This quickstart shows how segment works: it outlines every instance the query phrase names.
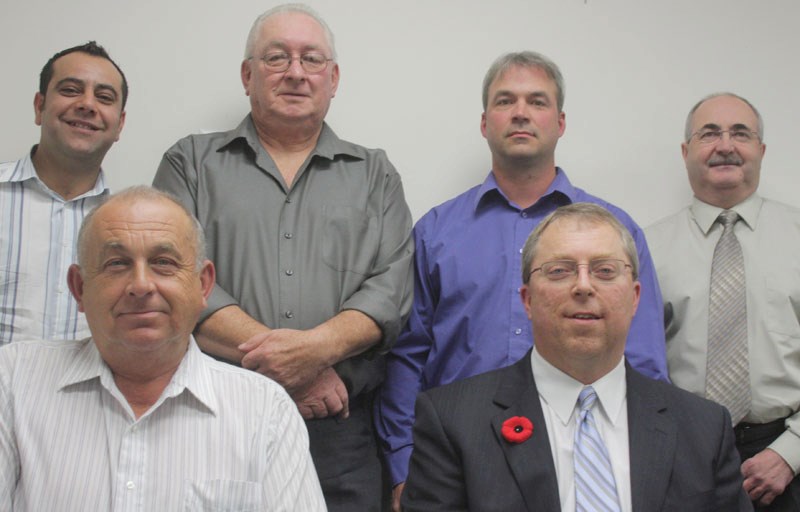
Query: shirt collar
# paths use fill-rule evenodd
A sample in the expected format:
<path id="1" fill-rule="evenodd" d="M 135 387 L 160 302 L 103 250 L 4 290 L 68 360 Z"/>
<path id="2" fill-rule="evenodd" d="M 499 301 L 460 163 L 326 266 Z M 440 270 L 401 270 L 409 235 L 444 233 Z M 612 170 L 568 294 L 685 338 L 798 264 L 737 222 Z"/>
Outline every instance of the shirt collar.
<path id="1" fill-rule="evenodd" d="M 534 207 L 542 202 L 547 200 L 551 197 L 565 197 L 568 203 L 576 202 L 577 194 L 576 190 L 569 180 L 565 172 L 560 167 L 556 167 L 556 175 L 545 193 L 532 207 Z M 476 211 L 482 203 L 489 201 L 493 197 L 500 197 L 511 206 L 511 203 L 499 187 L 493 172 L 491 170 L 488 175 L 479 188 L 475 201 L 474 207 Z"/>
<path id="2" fill-rule="evenodd" d="M 708 235 L 719 215 L 724 209 L 704 202 L 694 196 L 690 209 L 692 215 L 695 222 L 704 234 Z M 755 230 L 757 225 L 759 215 L 763 200 L 757 193 L 753 193 L 745 200 L 729 209 L 736 212 L 747 227 L 751 230 Z"/>
<path id="3" fill-rule="evenodd" d="M 13 166 L 9 166 L 0 172 L 0 182 L 21 183 L 30 180 L 34 181 L 45 191 L 53 197 L 63 200 L 59 195 L 51 190 L 45 183 L 40 180 L 33 164 L 31 156 L 39 145 L 34 145 L 28 153 Z M 106 183 L 102 167 L 93 188 L 81 195 L 70 200 L 73 201 L 87 197 L 110 193 Z"/>
<path id="4" fill-rule="evenodd" d="M 185 390 L 190 393 L 214 415 L 218 410 L 218 401 L 213 389 L 211 382 L 207 358 L 199 349 L 193 337 L 191 335 L 186 353 L 174 375 L 151 410 L 155 409 L 167 398 L 178 396 Z M 83 339 L 84 345 L 78 352 L 73 362 L 66 370 L 58 385 L 59 391 L 70 386 L 98 378 L 104 387 L 116 389 L 110 369 L 103 360 L 92 338 Z"/>
<path id="5" fill-rule="evenodd" d="M 361 159 L 366 157 L 364 149 L 349 142 L 340 139 L 324 121 L 322 129 L 315 148 L 312 154 L 332 161 L 338 155 L 342 154 Z M 264 151 L 260 141 L 252 118 L 252 114 L 248 114 L 236 128 L 230 131 L 220 141 L 217 151 L 222 151 L 236 141 L 240 140 L 248 145 L 255 155 L 260 151 Z"/>
<path id="6" fill-rule="evenodd" d="M 537 389 L 540 396 L 556 414 L 562 424 L 567 425 L 572 419 L 572 415 L 577 409 L 578 394 L 586 386 L 560 370 L 547 361 L 539 354 L 534 345 L 531 357 L 532 370 L 535 377 Z M 596 393 L 600 408 L 612 425 L 616 425 L 620 417 L 626 394 L 624 356 L 610 372 L 591 384 Z"/>

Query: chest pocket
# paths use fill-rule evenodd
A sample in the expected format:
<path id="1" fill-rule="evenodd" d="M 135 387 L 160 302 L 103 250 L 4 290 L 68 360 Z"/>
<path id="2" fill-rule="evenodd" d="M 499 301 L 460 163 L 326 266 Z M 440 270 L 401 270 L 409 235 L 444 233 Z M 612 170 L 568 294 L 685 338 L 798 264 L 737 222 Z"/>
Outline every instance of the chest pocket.
<path id="1" fill-rule="evenodd" d="M 266 511 L 262 485 L 257 482 L 230 480 L 209 480 L 198 482 L 187 482 L 185 492 L 184 505 L 184 512 L 255 512 Z"/>
<path id="2" fill-rule="evenodd" d="M 338 271 L 349 271 L 361 274 L 368 274 L 371 270 L 377 253 L 379 242 L 378 221 L 376 217 L 367 215 L 361 210 L 346 206 L 337 206 L 327 205 L 322 208 L 325 219 L 325 228 L 322 247 L 323 259 L 328 266 Z"/>

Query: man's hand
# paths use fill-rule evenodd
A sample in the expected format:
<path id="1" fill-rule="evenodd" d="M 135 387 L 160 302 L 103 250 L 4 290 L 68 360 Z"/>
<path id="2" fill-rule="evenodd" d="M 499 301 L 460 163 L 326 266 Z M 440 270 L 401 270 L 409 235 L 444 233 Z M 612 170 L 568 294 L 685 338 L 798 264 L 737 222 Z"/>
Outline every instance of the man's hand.
<path id="1" fill-rule="evenodd" d="M 290 329 L 275 329 L 257 334 L 237 348 L 245 353 L 241 362 L 242 366 L 265 375 L 280 383 L 292 396 L 316 380 L 322 371 L 334 363 L 326 361 L 327 353 L 324 340 L 318 339 L 318 334 L 312 330 L 307 331 Z"/>
<path id="2" fill-rule="evenodd" d="M 392 512 L 401 512 L 401 506 L 400 501 L 403 490 L 405 486 L 405 482 L 401 482 L 395 486 L 392 490 Z"/>
<path id="3" fill-rule="evenodd" d="M 743 486 L 752 501 L 762 506 L 769 505 L 778 495 L 782 494 L 787 486 L 794 476 L 792 469 L 778 453 L 771 449 L 767 448 L 754 456 L 744 461 L 741 466 L 741 472 L 744 478 Z"/>
<path id="4" fill-rule="evenodd" d="M 349 415 L 349 400 L 346 388 L 342 380 L 330 366 L 321 372 L 317 378 L 306 387 L 299 390 L 292 396 L 301 414 L 304 419 L 318 419 L 336 415 L 346 419 Z"/>

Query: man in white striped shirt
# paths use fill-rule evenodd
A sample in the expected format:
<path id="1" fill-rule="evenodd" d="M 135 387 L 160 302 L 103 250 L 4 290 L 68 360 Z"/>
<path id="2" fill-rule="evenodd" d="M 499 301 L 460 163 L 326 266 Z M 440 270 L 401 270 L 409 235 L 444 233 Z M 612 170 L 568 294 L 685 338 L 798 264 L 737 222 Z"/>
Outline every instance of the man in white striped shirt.
<path id="1" fill-rule="evenodd" d="M 128 87 L 124 74 L 103 48 L 93 41 L 58 52 L 45 65 L 41 72 L 39 89 L 34 98 L 35 121 L 41 128 L 40 140 L 24 158 L 14 162 L 0 163 L 0 312 L 0 345 L 27 339 L 74 339 L 89 336 L 89 331 L 84 316 L 80 313 L 66 286 L 67 268 L 75 260 L 77 232 L 85 215 L 109 194 L 101 168 L 102 159 L 119 136 L 124 124 Z"/>
<path id="2" fill-rule="evenodd" d="M 309 450 L 307 430 L 294 402 L 279 385 L 265 376 L 213 360 L 200 352 L 191 334 L 216 279 L 213 264 L 205 258 L 203 230 L 182 205 L 166 194 L 147 187 L 136 187 L 119 193 L 88 215 L 78 236 L 78 264 L 69 267 L 68 285 L 89 323 L 92 338 L 77 341 L 12 343 L 0 349 L 0 511 L 90 511 L 256 510 L 309 511 L 325 510 L 325 503 Z"/>

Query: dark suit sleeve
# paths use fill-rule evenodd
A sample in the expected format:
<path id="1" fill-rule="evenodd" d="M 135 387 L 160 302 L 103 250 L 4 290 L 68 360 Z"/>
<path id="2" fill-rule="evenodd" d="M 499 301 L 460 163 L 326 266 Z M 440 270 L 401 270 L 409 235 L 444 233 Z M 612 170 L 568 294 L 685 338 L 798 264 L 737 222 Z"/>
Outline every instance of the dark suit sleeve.
<path id="1" fill-rule="evenodd" d="M 716 510 L 724 510 L 753 511 L 753 506 L 743 488 L 740 467 L 741 463 L 735 444 L 734 434 L 729 413 L 726 409 L 722 408 L 723 414 L 721 427 L 723 431 L 717 455 L 715 468 L 716 472 L 716 493 L 717 505 Z"/>
<path id="2" fill-rule="evenodd" d="M 427 393 L 421 393 L 417 398 L 415 410 L 416 419 L 413 430 L 414 446 L 409 467 L 409 472 L 401 502 L 404 512 L 443 510 L 452 511 L 467 510 L 467 500 L 460 456 L 447 435 L 433 401 Z"/>

